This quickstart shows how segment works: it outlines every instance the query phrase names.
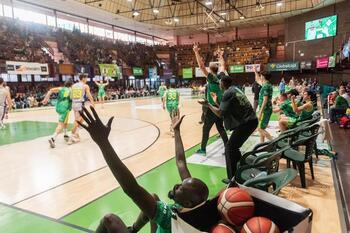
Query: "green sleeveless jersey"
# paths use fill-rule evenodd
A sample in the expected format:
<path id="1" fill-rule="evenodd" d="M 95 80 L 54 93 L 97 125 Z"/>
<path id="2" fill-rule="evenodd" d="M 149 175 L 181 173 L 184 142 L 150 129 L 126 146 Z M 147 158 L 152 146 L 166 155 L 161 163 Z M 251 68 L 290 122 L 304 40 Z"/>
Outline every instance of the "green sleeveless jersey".
<path id="1" fill-rule="evenodd" d="M 299 116 L 298 120 L 299 122 L 313 118 L 312 117 L 313 112 L 314 114 L 314 109 L 312 106 L 312 109 L 308 111 L 307 110 L 303 110 Z"/>
<path id="2" fill-rule="evenodd" d="M 169 104 L 178 104 L 179 102 L 179 95 L 180 95 L 178 91 L 174 89 L 168 89 L 170 90 L 166 91 L 165 97 L 166 99 L 166 103 Z"/>
<path id="3" fill-rule="evenodd" d="M 72 106 L 72 101 L 70 97 L 71 95 L 71 89 L 66 87 L 61 87 L 58 93 L 58 97 L 56 107 L 56 111 L 59 113 L 63 113 L 67 111 L 70 111 Z"/>

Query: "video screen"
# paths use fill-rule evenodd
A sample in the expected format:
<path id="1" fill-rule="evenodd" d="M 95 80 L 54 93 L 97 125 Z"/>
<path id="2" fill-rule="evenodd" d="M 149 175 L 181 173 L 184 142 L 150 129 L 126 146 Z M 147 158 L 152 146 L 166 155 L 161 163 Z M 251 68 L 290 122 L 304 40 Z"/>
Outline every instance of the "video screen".
<path id="1" fill-rule="evenodd" d="M 337 28 L 337 15 L 327 17 L 311 21 L 305 23 L 305 40 L 312 40 L 325 38 L 329 37 L 336 36 Z"/>

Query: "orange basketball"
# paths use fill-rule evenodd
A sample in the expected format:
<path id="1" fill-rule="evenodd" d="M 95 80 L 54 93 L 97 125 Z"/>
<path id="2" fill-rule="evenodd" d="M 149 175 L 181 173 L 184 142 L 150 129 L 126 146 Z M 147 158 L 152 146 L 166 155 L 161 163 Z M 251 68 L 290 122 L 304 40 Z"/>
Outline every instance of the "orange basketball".
<path id="1" fill-rule="evenodd" d="M 254 217 L 250 219 L 243 225 L 243 227 L 240 233 L 280 233 L 279 229 L 278 229 L 277 225 L 269 219 L 268 219 L 264 217 Z"/>
<path id="2" fill-rule="evenodd" d="M 221 223 L 217 225 L 212 229 L 211 233 L 236 233 L 232 228 L 224 224 Z"/>
<path id="3" fill-rule="evenodd" d="M 220 194 L 218 201 L 218 209 L 222 217 L 229 223 L 237 226 L 242 224 L 254 215 L 254 204 L 253 200 L 247 191 L 239 188 L 229 188 Z"/>

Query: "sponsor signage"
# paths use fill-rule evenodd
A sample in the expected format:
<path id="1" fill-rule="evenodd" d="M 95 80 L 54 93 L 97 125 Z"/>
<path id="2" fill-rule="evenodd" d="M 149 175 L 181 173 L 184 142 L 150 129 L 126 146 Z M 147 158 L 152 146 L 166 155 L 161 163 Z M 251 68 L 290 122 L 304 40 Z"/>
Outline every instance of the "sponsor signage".
<path id="1" fill-rule="evenodd" d="M 329 57 L 323 57 L 325 58 L 320 58 L 316 60 L 316 68 L 328 68 Z"/>
<path id="2" fill-rule="evenodd" d="M 120 67 L 119 67 L 115 64 L 99 64 L 100 72 L 101 76 L 117 78 L 120 78 L 121 76 L 121 72 Z"/>
<path id="3" fill-rule="evenodd" d="M 48 64 L 39 63 L 23 62 L 10 61 L 6 61 L 6 65 L 7 73 L 10 74 L 24 74 L 43 75 L 49 75 L 49 73 Z"/>
<path id="4" fill-rule="evenodd" d="M 149 67 L 148 72 L 149 70 L 149 79 L 156 79 L 158 77 L 157 74 L 157 68 L 155 67 Z"/>
<path id="5" fill-rule="evenodd" d="M 75 74 L 85 74 L 89 76 L 93 76 L 92 70 L 90 65 L 82 65 L 76 64 L 75 67 Z"/>
<path id="6" fill-rule="evenodd" d="M 329 57 L 328 66 L 330 68 L 334 68 L 336 65 L 336 55 L 331 56 Z"/>
<path id="7" fill-rule="evenodd" d="M 304 61 L 300 62 L 300 68 L 304 70 L 307 70 L 312 69 L 312 62 L 310 61 Z"/>
<path id="8" fill-rule="evenodd" d="M 133 67 L 133 75 L 136 76 L 142 76 L 143 74 L 143 69 L 139 67 Z"/>
<path id="9" fill-rule="evenodd" d="M 269 63 L 268 66 L 268 70 L 269 72 L 278 71 L 292 71 L 299 70 L 299 62 L 284 62 L 282 63 Z"/>
<path id="10" fill-rule="evenodd" d="M 244 73 L 245 66 L 243 65 L 233 65 L 229 66 L 229 73 Z"/>
<path id="11" fill-rule="evenodd" d="M 193 76 L 193 69 L 191 68 L 183 68 L 182 71 L 182 75 L 184 79 L 191 79 Z"/>
<path id="12" fill-rule="evenodd" d="M 255 67 L 257 72 L 260 72 L 261 66 L 260 64 L 248 64 L 250 65 L 245 65 L 245 72 L 248 73 L 254 72 L 254 65 Z"/>

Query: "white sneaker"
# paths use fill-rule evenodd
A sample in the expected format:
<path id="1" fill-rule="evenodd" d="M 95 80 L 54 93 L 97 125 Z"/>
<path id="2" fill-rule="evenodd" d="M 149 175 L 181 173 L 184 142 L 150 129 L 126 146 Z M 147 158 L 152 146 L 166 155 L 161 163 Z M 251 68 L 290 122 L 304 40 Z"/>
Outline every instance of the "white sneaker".
<path id="1" fill-rule="evenodd" d="M 68 141 L 68 145 L 72 145 L 72 144 L 80 142 L 80 140 L 79 136 L 72 135 L 69 139 Z"/>
<path id="2" fill-rule="evenodd" d="M 55 141 L 52 137 L 51 139 L 50 137 L 49 142 L 51 148 L 55 148 Z"/>

